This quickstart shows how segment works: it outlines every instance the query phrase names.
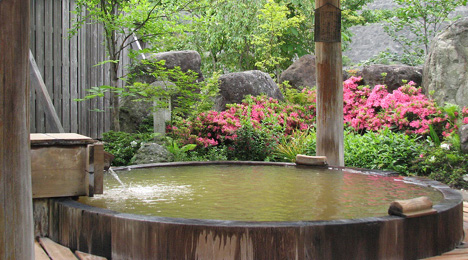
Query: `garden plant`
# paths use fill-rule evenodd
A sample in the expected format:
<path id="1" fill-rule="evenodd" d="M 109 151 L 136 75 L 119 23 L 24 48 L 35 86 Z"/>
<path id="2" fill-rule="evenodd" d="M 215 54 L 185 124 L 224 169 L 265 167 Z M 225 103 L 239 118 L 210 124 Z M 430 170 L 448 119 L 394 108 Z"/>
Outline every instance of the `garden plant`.
<path id="1" fill-rule="evenodd" d="M 230 104 L 225 111 L 210 110 L 217 92 L 217 79 L 220 73 L 260 69 L 270 74 L 278 82 L 280 74 L 297 58 L 314 51 L 313 26 L 314 4 L 310 1 L 291 0 L 219 1 L 206 0 L 198 1 L 185 0 L 131 1 L 80 1 L 76 2 L 78 18 L 74 30 L 90 21 L 103 24 L 109 61 L 112 65 L 111 86 L 93 86 L 85 99 L 105 96 L 105 92 L 112 92 L 113 120 L 115 130 L 119 130 L 118 113 L 119 98 L 130 95 L 139 100 L 150 101 L 171 99 L 177 103 L 167 129 L 166 137 L 159 139 L 178 160 L 247 160 L 294 161 L 296 154 L 315 155 L 315 140 L 316 92 L 315 88 L 293 89 L 284 81 L 281 89 L 286 99 L 281 101 L 263 96 L 247 96 L 241 104 Z M 362 85 L 360 77 L 351 77 L 343 82 L 344 99 L 345 161 L 348 166 L 395 171 L 404 175 L 425 175 L 457 187 L 468 187 L 463 177 L 468 166 L 467 155 L 460 152 L 459 126 L 468 123 L 468 109 L 449 104 L 437 104 L 412 82 L 403 82 L 401 87 L 390 93 L 384 85 L 370 86 Z M 443 22 L 449 20 L 449 13 L 458 6 L 466 4 L 466 0 L 454 1 L 394 1 L 399 7 L 389 12 L 362 10 L 371 0 L 341 0 L 343 47 L 347 46 L 351 39 L 350 26 L 385 21 L 387 33 L 404 46 L 405 53 L 398 62 L 420 64 L 427 52 L 430 40 Z M 119 68 L 119 58 L 123 49 L 134 41 L 134 35 L 144 40 L 146 48 L 140 52 L 156 52 L 193 49 L 199 52 L 202 59 L 202 72 L 208 80 L 195 82 L 196 74 L 180 72 L 180 68 L 166 70 L 163 62 L 151 64 L 157 67 L 150 74 L 159 80 L 175 82 L 165 88 L 155 88 L 150 85 L 132 81 L 132 75 L 127 75 L 125 85 L 118 87 L 116 72 Z M 116 155 L 115 165 L 129 165 L 132 156 L 143 142 L 153 141 L 152 127 L 142 127 L 139 133 L 108 132 L 104 135 L 105 149 Z M 411 38 L 399 33 L 404 28 L 410 28 Z M 159 106 L 168 106 L 163 102 L 159 102 Z"/>
<path id="2" fill-rule="evenodd" d="M 360 77 L 351 77 L 343 83 L 344 90 L 345 160 L 347 166 L 394 171 L 404 175 L 421 175 L 445 182 L 455 187 L 468 187 L 463 177 L 468 166 L 468 155 L 461 153 L 458 132 L 459 125 L 468 123 L 468 109 L 448 104 L 442 107 L 426 96 L 411 81 L 389 94 L 384 85 L 370 86 L 362 85 Z M 210 110 L 181 119 L 175 120 L 168 126 L 167 133 L 170 137 L 169 147 L 186 148 L 177 150 L 178 160 L 224 160 L 293 161 L 297 154 L 315 155 L 315 104 L 316 90 L 312 88 L 305 88 L 301 91 L 287 88 L 285 92 L 286 100 L 280 101 L 264 96 L 247 96 L 241 104 L 231 104 L 222 112 Z M 144 135 L 135 135 L 137 143 L 144 141 Z M 130 149 L 130 138 L 124 146 Z"/>

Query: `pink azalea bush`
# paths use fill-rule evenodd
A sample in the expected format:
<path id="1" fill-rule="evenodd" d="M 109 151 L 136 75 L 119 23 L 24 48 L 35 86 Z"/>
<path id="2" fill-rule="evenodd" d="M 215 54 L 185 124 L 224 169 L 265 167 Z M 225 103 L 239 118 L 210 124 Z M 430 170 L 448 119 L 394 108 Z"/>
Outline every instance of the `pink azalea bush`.
<path id="1" fill-rule="evenodd" d="M 373 88 L 361 85 L 361 77 L 352 77 L 343 82 L 344 102 L 344 123 L 349 127 L 359 132 L 378 131 L 386 128 L 411 134 L 428 135 L 430 124 L 439 133 L 446 136 L 456 130 L 458 124 L 457 120 L 462 119 L 462 123 L 468 124 L 468 108 L 463 108 L 460 115 L 455 111 L 455 117 L 450 117 L 432 100 L 422 94 L 421 89 L 416 87 L 414 82 L 410 82 L 390 93 L 384 85 L 378 85 Z M 230 105 L 227 110 L 221 112 L 213 111 L 202 113 L 191 120 L 184 120 L 169 127 L 168 131 L 186 143 L 194 143 L 203 147 L 216 146 L 220 144 L 232 143 L 238 136 L 239 129 L 245 124 L 249 124 L 254 128 L 275 136 L 292 134 L 295 130 L 304 130 L 314 125 L 316 111 L 316 89 L 304 89 L 289 99 L 292 103 L 280 102 L 274 99 L 263 96 L 246 98 L 243 103 Z"/>
<path id="2" fill-rule="evenodd" d="M 281 134 L 288 135 L 297 130 L 303 130 L 307 129 L 313 124 L 315 116 L 315 109 L 312 110 L 298 105 L 286 104 L 274 99 L 263 96 L 253 97 L 249 95 L 242 104 L 236 104 L 228 105 L 228 109 L 222 112 L 214 111 L 210 111 L 202 113 L 192 120 L 183 120 L 175 125 L 169 126 L 169 132 L 183 140 L 187 143 L 194 143 L 204 147 L 213 146 L 220 144 L 225 144 L 236 140 L 237 136 L 237 131 L 241 128 L 243 124 L 250 124 L 253 128 L 271 133 L 272 135 Z"/>
<path id="3" fill-rule="evenodd" d="M 440 123 L 444 118 L 442 110 L 437 107 L 435 103 L 422 94 L 420 89 L 414 87 L 413 81 L 399 88 L 392 93 L 389 93 L 384 85 L 378 85 L 371 89 L 367 86 L 360 86 L 361 77 L 352 77 L 344 82 L 344 117 L 347 124 L 356 130 L 367 130 L 376 131 L 385 127 L 394 128 L 405 131 L 409 133 L 424 134 L 428 132 L 430 124 Z"/>
<path id="4" fill-rule="evenodd" d="M 452 119 L 432 100 L 427 97 L 421 92 L 421 88 L 416 88 L 414 82 L 410 82 L 394 91 L 390 94 L 384 85 L 378 85 L 371 89 L 367 86 L 360 86 L 361 77 L 352 77 L 344 82 L 344 122 L 356 130 L 375 131 L 382 129 L 386 127 L 405 132 L 409 134 L 418 134 L 423 135 L 428 134 L 430 125 L 442 132 L 443 136 L 447 136 L 458 128 L 457 123 L 457 118 Z M 462 120 L 467 121 L 468 113 L 468 108 L 463 108 L 462 113 L 465 118 Z"/>

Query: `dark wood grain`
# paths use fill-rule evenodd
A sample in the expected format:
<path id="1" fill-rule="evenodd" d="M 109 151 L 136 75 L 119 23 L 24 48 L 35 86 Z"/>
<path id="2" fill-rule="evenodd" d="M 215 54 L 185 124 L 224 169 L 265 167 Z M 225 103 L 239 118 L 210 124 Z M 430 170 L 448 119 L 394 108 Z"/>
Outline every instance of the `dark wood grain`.
<path id="1" fill-rule="evenodd" d="M 0 259 L 33 259 L 34 251 L 32 205 L 30 168 L 29 147 L 29 66 L 28 61 L 29 51 L 29 0 L 0 0 L 0 7 L 0 50 L 1 54 L 0 63 L 0 200 L 2 205 L 0 209 Z"/>

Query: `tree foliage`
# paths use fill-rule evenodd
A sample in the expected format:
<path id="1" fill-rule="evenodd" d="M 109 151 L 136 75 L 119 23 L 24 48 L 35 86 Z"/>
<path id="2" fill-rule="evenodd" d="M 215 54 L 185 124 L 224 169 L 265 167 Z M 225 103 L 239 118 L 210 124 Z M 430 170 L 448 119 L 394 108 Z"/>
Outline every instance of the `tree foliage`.
<path id="1" fill-rule="evenodd" d="M 399 7 L 385 15 L 384 19 L 386 23 L 384 30 L 393 40 L 401 45 L 403 49 L 403 53 L 398 61 L 411 65 L 423 64 L 425 55 L 429 52 L 430 42 L 443 26 L 445 22 L 452 21 L 456 18 L 449 18 L 449 15 L 454 11 L 456 7 L 468 4 L 466 0 L 393 0 Z M 397 58 L 397 56 L 392 57 Z"/>
<path id="2" fill-rule="evenodd" d="M 261 69 L 276 75 L 281 71 L 285 69 L 298 57 L 314 52 L 314 17 L 315 1 L 304 0 L 201 0 L 191 7 L 189 14 L 192 23 L 188 24 L 186 31 L 190 32 L 178 48 L 196 49 L 202 56 L 203 72 L 209 74 L 220 69 L 226 72 L 232 72 L 256 69 Z M 352 37 L 349 29 L 352 25 L 363 24 L 375 20 L 370 11 L 361 11 L 365 5 L 374 0 L 345 0 L 341 2 L 342 16 L 342 35 L 345 48 Z M 268 61 L 276 65 L 267 65 L 268 53 L 272 54 L 273 61 Z M 272 8 L 278 12 L 276 17 L 271 16 Z M 278 22 L 286 26 L 278 30 Z M 282 35 L 272 36 L 273 31 Z M 266 12 L 270 12 L 270 17 L 266 16 Z M 270 46 L 265 46 L 266 42 Z"/>
<path id="3" fill-rule="evenodd" d="M 89 22 L 102 24 L 106 41 L 105 43 L 110 63 L 110 86 L 92 88 L 89 96 L 100 97 L 102 91 L 111 91 L 111 98 L 113 130 L 119 130 L 119 97 L 134 89 L 128 86 L 123 88 L 118 87 L 119 61 L 124 49 L 133 43 L 135 35 L 147 45 L 145 52 L 156 52 L 183 49 L 195 49 L 202 55 L 203 71 L 205 75 L 216 75 L 217 71 L 230 72 L 258 69 L 274 74 L 276 78 L 297 58 L 314 51 L 314 34 L 313 29 L 315 2 L 310 0 L 138 0 L 77 0 L 77 12 L 78 18 L 72 30 L 72 34 Z M 363 6 L 374 0 L 344 0 L 341 7 L 343 11 L 343 38 L 345 42 L 350 40 L 348 28 L 353 25 L 366 23 L 369 19 L 365 12 L 360 12 Z M 167 95 L 167 93 L 154 92 L 153 95 Z"/>
<path id="4" fill-rule="evenodd" d="M 110 77 L 111 87 L 115 88 L 118 84 L 119 61 L 121 57 L 123 50 L 134 42 L 134 38 L 137 34 L 142 40 L 149 42 L 165 42 L 166 39 L 173 39 L 172 35 L 178 32 L 182 32 L 178 17 L 181 9 L 190 4 L 190 1 L 182 0 L 173 1 L 169 0 L 160 0 L 156 1 L 146 0 L 76 0 L 76 11 L 78 17 L 70 31 L 71 35 L 76 34 L 81 27 L 88 23 L 99 23 L 104 27 L 105 44 L 110 64 Z M 112 127 L 115 131 L 120 129 L 118 118 L 119 118 L 119 96 L 112 92 L 111 98 L 112 116 Z"/>
<path id="5" fill-rule="evenodd" d="M 299 26 L 306 18 L 300 14 L 289 18 L 290 12 L 286 6 L 276 3 L 272 1 L 268 1 L 260 11 L 258 18 L 260 22 L 258 34 L 253 35 L 252 44 L 256 46 L 255 51 L 255 57 L 256 61 L 255 66 L 263 71 L 274 73 L 277 80 L 279 83 L 280 69 L 280 65 L 288 59 L 282 55 L 282 48 L 286 43 L 284 36 L 286 31 L 289 30 L 298 34 L 297 30 Z"/>

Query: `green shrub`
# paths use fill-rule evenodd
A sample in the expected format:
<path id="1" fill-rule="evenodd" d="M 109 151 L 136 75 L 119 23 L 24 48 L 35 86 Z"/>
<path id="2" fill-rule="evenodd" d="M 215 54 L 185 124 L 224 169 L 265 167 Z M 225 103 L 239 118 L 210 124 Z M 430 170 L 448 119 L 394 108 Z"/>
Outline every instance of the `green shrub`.
<path id="1" fill-rule="evenodd" d="M 140 147 L 141 143 L 148 142 L 152 141 L 156 135 L 152 133 L 130 133 L 122 132 L 110 131 L 103 134 L 104 150 L 114 155 L 115 157 L 112 163 L 113 166 L 124 166 L 129 165 L 131 159 L 136 152 Z"/>
<path id="2" fill-rule="evenodd" d="M 451 187 L 460 188 L 468 188 L 468 182 L 463 179 L 464 175 L 468 174 L 468 154 L 463 154 L 460 150 L 459 136 L 453 135 L 440 145 L 435 145 L 433 142 L 425 146 L 425 150 L 421 153 L 418 159 L 414 160 L 411 169 L 415 174 L 422 176 L 427 176 L 432 179 L 445 183 Z"/>
<path id="3" fill-rule="evenodd" d="M 202 147 L 190 152 L 188 154 L 187 160 L 192 161 L 224 161 L 232 159 L 228 157 L 228 150 L 226 146 L 211 146 L 209 147 Z"/>
<path id="4" fill-rule="evenodd" d="M 276 142 L 270 134 L 254 127 L 250 124 L 246 123 L 241 128 L 236 131 L 237 137 L 233 143 L 233 144 L 228 147 L 228 158 L 238 160 L 259 161 L 263 161 L 271 156 Z"/>
<path id="5" fill-rule="evenodd" d="M 279 140 L 277 144 L 273 153 L 275 160 L 282 161 L 286 161 L 295 162 L 296 158 L 296 155 L 300 154 L 315 155 L 316 138 L 316 134 L 314 130 L 310 129 L 310 130 L 304 132 L 298 131 L 289 136 L 282 136 Z"/>
<path id="6" fill-rule="evenodd" d="M 387 128 L 378 132 L 368 132 L 362 135 L 350 131 L 346 131 L 344 140 L 345 158 L 345 166 L 364 168 L 396 171 L 401 174 L 409 175 L 411 173 L 409 169 L 413 160 L 418 157 L 422 150 L 422 146 L 417 137 L 404 134 L 405 133 L 397 133 L 393 132 Z"/>
<path id="7" fill-rule="evenodd" d="M 166 142 L 165 146 L 168 151 L 173 154 L 174 158 L 174 161 L 186 161 L 190 160 L 188 157 L 188 152 L 195 149 L 197 145 L 193 144 L 179 145 L 176 141 L 169 137 L 166 137 Z"/>

